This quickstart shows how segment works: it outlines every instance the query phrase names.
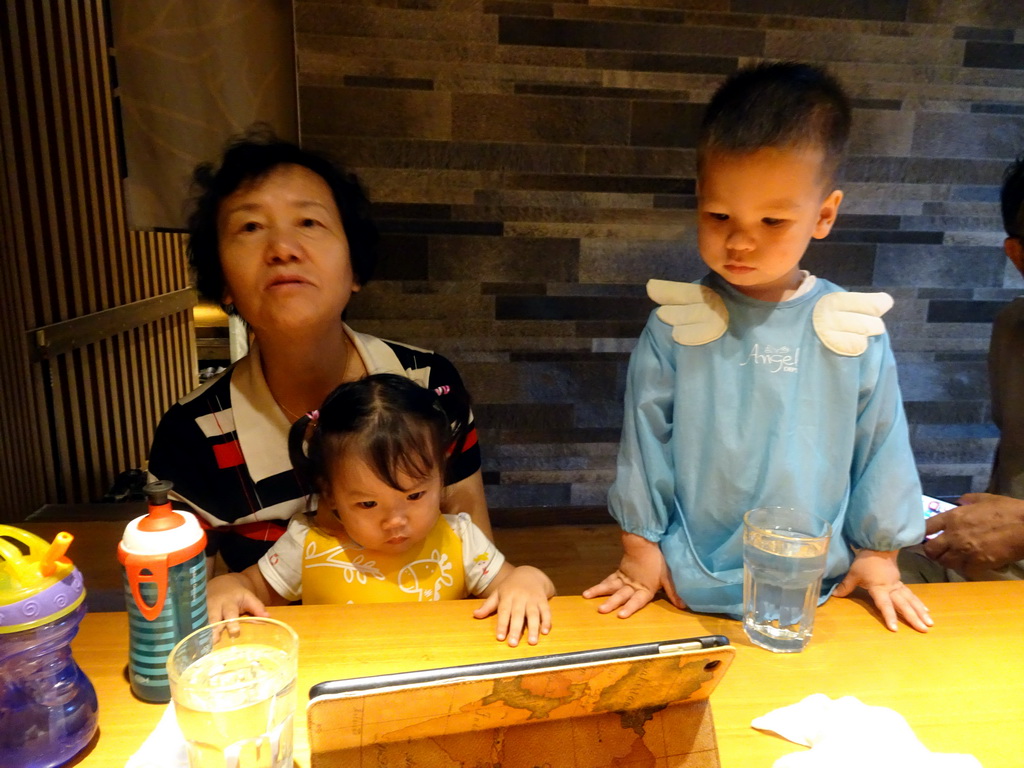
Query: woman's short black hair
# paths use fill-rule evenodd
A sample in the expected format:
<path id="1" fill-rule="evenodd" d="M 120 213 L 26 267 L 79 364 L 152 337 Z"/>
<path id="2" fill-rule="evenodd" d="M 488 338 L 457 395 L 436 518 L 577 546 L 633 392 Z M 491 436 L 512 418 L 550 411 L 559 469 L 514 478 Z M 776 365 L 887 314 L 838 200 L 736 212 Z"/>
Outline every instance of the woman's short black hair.
<path id="1" fill-rule="evenodd" d="M 1024 154 L 1022 154 L 1005 169 L 1000 195 L 1001 209 L 1005 231 L 1008 236 L 1024 240 Z"/>
<path id="2" fill-rule="evenodd" d="M 290 164 L 305 167 L 320 176 L 332 191 L 347 238 L 354 275 L 360 285 L 365 285 L 371 278 L 376 264 L 378 233 L 370 214 L 370 203 L 357 178 L 324 154 L 303 149 L 296 144 L 279 139 L 266 125 L 258 124 L 228 141 L 220 163 L 201 163 L 194 169 L 192 180 L 194 195 L 187 224 L 189 237 L 187 251 L 199 294 L 222 305 L 225 292 L 225 284 L 220 260 L 217 222 L 221 202 L 245 184 L 263 178 L 278 166 Z M 234 313 L 233 307 L 225 307 L 229 313 Z"/>

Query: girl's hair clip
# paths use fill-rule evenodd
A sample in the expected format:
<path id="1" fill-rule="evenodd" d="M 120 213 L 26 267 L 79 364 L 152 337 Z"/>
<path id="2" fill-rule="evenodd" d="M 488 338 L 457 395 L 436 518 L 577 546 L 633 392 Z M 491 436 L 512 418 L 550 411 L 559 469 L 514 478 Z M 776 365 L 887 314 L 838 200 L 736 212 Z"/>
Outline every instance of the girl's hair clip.
<path id="1" fill-rule="evenodd" d="M 447 385 L 443 385 L 434 389 L 434 391 L 438 396 L 447 395 L 450 391 L 450 387 Z"/>
<path id="2" fill-rule="evenodd" d="M 315 409 L 305 415 L 314 423 L 318 422 L 319 416 L 319 410 Z"/>

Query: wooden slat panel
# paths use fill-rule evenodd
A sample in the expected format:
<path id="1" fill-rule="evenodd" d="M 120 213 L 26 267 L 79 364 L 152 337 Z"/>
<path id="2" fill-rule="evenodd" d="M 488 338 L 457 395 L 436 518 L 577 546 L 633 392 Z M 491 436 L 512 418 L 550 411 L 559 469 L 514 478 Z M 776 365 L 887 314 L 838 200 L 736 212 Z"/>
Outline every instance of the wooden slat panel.
<path id="1" fill-rule="evenodd" d="M 95 469 L 96 455 L 88 451 L 88 429 L 91 419 L 81 369 L 81 352 L 61 356 L 67 418 L 65 430 L 68 436 L 67 445 L 69 455 L 63 469 L 65 477 L 65 486 L 68 498 L 81 499 L 90 498 L 88 492 L 88 476 L 92 473 L 83 469 Z M 76 461 L 77 457 L 84 457 L 86 461 Z"/>
<path id="2" fill-rule="evenodd" d="M 102 33 L 101 21 L 91 17 L 91 5 L 87 5 L 79 11 L 86 66 L 82 71 L 88 73 L 87 81 L 94 86 L 79 88 L 85 118 L 83 122 L 91 178 L 96 179 L 91 186 L 90 200 L 97 233 L 97 252 L 109 254 L 108 258 L 96 261 L 97 281 L 101 286 L 97 310 L 125 303 L 120 293 L 119 281 L 113 278 L 125 274 L 126 264 L 118 265 L 118 259 L 124 259 L 125 249 L 119 241 L 121 228 L 113 217 L 120 209 L 120 201 L 115 196 L 119 187 L 116 176 L 116 141 L 111 142 L 115 129 L 108 105 L 110 100 L 109 89 L 105 84 L 109 79 L 106 62 L 107 53 L 105 37 Z"/>
<path id="3" fill-rule="evenodd" d="M 123 367 L 119 365 L 122 345 L 119 338 L 105 340 L 103 344 L 104 350 L 104 360 L 103 367 L 107 374 L 107 383 L 109 395 L 108 402 L 108 416 L 109 432 L 112 436 L 111 449 L 115 456 L 130 456 L 130 448 L 125 431 L 122 427 L 123 417 L 123 398 L 119 384 L 123 376 Z"/>
<path id="4" fill-rule="evenodd" d="M 82 49 L 83 41 L 76 35 L 70 33 L 71 29 L 80 28 L 76 5 L 61 4 L 59 8 L 62 18 L 62 43 L 65 47 L 63 80 L 66 84 L 65 91 L 68 95 L 68 126 L 70 135 L 85 136 L 93 131 L 82 120 L 83 112 L 81 96 L 73 86 L 77 72 L 81 71 L 85 65 Z M 94 250 L 94 230 L 90 208 L 87 204 L 90 194 L 87 167 L 91 160 L 91 152 L 75 153 L 66 167 L 69 180 L 68 192 L 83 202 L 81 213 L 73 222 L 78 244 L 74 251 Z M 85 261 L 77 262 L 80 271 L 75 280 L 76 315 L 88 314 L 96 311 L 97 286 L 95 265 Z M 71 23 L 65 17 L 71 13 Z"/>
<path id="5" fill-rule="evenodd" d="M 77 126 L 80 141 L 91 150 L 80 154 L 77 159 L 77 165 L 80 175 L 80 192 L 82 203 L 82 224 L 85 235 L 83 239 L 84 247 L 93 253 L 108 253 L 103 238 L 102 211 L 104 206 L 95 184 L 88 181 L 97 177 L 97 154 L 95 150 L 98 140 L 95 101 L 83 92 L 79 100 L 81 118 Z M 110 306 L 110 290 L 102 276 L 107 270 L 102 268 L 102 259 L 94 259 L 85 265 L 87 282 L 89 286 L 90 312 Z M 79 72 L 88 72 L 95 69 L 94 55 L 90 37 L 84 34 L 77 36 L 75 48 L 75 66 Z M 81 14 L 78 6 L 72 6 L 72 11 L 78 19 Z M 84 24 L 80 18 L 76 26 L 84 32 Z"/>
<path id="6" fill-rule="evenodd" d="M 41 179 L 47 182 L 41 186 L 39 203 L 43 211 L 58 211 L 65 207 L 58 201 L 60 162 L 55 156 L 63 137 L 59 133 L 60 128 L 52 107 L 61 100 L 45 98 L 45 94 L 60 93 L 59 84 L 53 80 L 54 56 L 58 43 L 55 39 L 51 15 L 51 3 L 29 3 L 28 7 L 35 10 L 36 31 L 33 62 L 39 88 L 32 117 L 40 139 L 39 156 L 41 163 Z M 69 278 L 64 265 L 69 261 L 63 235 L 67 220 L 50 215 L 42 215 L 40 231 L 45 239 L 45 245 L 55 258 L 49 259 L 50 279 L 41 282 L 44 304 L 41 308 L 49 318 L 45 324 L 70 317 L 67 296 Z M 43 265 L 45 261 L 39 260 L 37 264 Z"/>
<path id="7" fill-rule="evenodd" d="M 33 346 L 33 354 L 38 359 L 50 358 L 131 328 L 153 322 L 157 319 L 193 307 L 197 301 L 194 289 L 186 288 L 177 291 L 71 319 L 42 328 L 30 329 L 27 333 L 29 343 Z"/>
<path id="8" fill-rule="evenodd" d="M 55 392 L 60 412 L 67 415 L 67 429 L 57 438 L 61 454 L 69 459 L 62 463 L 60 484 L 69 499 L 96 500 L 107 490 L 120 471 L 142 465 L 155 430 L 155 420 L 148 414 L 160 414 L 193 385 L 192 374 L 195 359 L 193 354 L 171 354 L 166 360 L 166 377 L 153 377 L 152 372 L 161 368 L 160 362 L 150 350 L 159 348 L 163 338 L 166 349 L 181 348 L 180 341 L 188 342 L 188 335 L 180 331 L 188 325 L 186 312 L 175 318 L 164 318 L 149 326 L 133 330 L 101 344 L 97 344 L 60 356 L 54 363 L 55 379 L 66 386 Z M 111 371 L 123 365 L 125 375 L 111 378 Z M 147 407 L 130 407 L 131 403 L 140 401 Z M 152 381 L 148 389 L 142 383 Z"/>
<path id="9" fill-rule="evenodd" d="M 9 152 L 16 162 L 12 182 L 17 189 L 15 205 L 20 210 L 23 227 L 19 227 L 20 235 L 15 253 L 19 258 L 29 294 L 26 298 L 25 310 L 32 326 L 45 324 L 48 320 L 49 302 L 41 301 L 40 282 L 44 285 L 50 281 L 46 263 L 35 263 L 27 257 L 26 232 L 33 232 L 41 239 L 44 230 L 40 203 L 39 180 L 46 178 L 41 167 L 42 161 L 33 128 L 33 102 L 40 98 L 27 73 L 33 71 L 36 56 L 34 35 L 30 34 L 35 22 L 31 17 L 31 8 L 21 8 L 13 3 L 8 3 L 10 22 L 6 28 L 12 32 L 4 42 L 9 44 L 12 52 L 11 82 L 5 92 L 16 111 L 14 115 L 14 130 L 16 138 L 24 141 L 25 152 L 13 141 Z"/>
<path id="10" fill-rule="evenodd" d="M 73 84 L 76 78 L 72 70 L 73 52 L 66 16 L 67 4 L 47 4 L 52 29 L 51 38 L 53 42 L 51 76 L 53 92 L 70 94 L 67 98 L 50 100 L 52 118 L 56 131 L 53 153 L 56 176 L 59 181 L 57 193 L 65 201 L 79 199 L 74 178 L 74 169 L 80 154 L 72 150 L 78 142 L 80 134 L 74 122 L 75 109 Z M 82 215 L 77 210 L 75 215 L 56 225 L 62 244 L 62 252 L 67 258 L 63 287 L 68 309 L 66 317 L 74 317 L 86 314 L 90 311 L 83 295 L 88 296 L 88 287 L 81 261 L 73 256 L 84 252 L 81 236 Z"/>
<path id="11" fill-rule="evenodd" d="M 21 107 L 0 109 L 0 244 L 7 271 L 6 278 L 0 282 L 0 298 L 6 310 L 0 313 L 0 333 L 10 342 L 0 345 L 0 445 L 0 470 L 4 491 L 0 498 L 0 521 L 18 519 L 28 513 L 43 494 L 52 476 L 52 463 L 40 389 L 41 377 L 29 367 L 20 319 L 31 313 L 33 279 L 27 254 L 25 218 L 31 214 L 25 194 L 26 165 L 32 161 L 14 150 L 16 137 L 21 133 L 25 124 L 24 108 L 28 95 L 21 73 L 25 68 L 26 53 L 22 34 L 24 16 L 12 2 L 3 8 L 0 36 L 0 86 L 10 107 L 17 103 Z"/>
<path id="12" fill-rule="evenodd" d="M 17 521 L 44 503 L 81 502 L 99 499 L 120 471 L 143 464 L 159 415 L 198 383 L 191 311 L 140 319 L 138 327 L 97 332 L 47 361 L 33 363 L 26 331 L 69 320 L 62 328 L 79 328 L 78 319 L 189 287 L 182 234 L 128 232 L 122 193 L 102 0 L 70 0 L 60 3 L 8 2 L 3 6 L 0 39 L 4 109 L 0 111 L 0 213 L 2 258 L 12 267 L 8 279 L 0 282 L 0 299 L 9 310 L 1 315 L 0 333 L 11 341 L 0 350 L 0 469 L 0 521 Z"/>
<path id="13" fill-rule="evenodd" d="M 87 367 L 92 371 L 91 380 L 92 390 L 95 396 L 95 405 L 92 412 L 103 429 L 99 432 L 107 439 L 99 440 L 93 454 L 103 475 L 108 476 L 119 463 L 115 458 L 123 455 L 123 442 L 118 431 L 110 428 L 111 420 L 111 396 L 106 359 L 109 354 L 109 345 L 105 342 L 90 345 L 83 352 L 87 362 Z"/>

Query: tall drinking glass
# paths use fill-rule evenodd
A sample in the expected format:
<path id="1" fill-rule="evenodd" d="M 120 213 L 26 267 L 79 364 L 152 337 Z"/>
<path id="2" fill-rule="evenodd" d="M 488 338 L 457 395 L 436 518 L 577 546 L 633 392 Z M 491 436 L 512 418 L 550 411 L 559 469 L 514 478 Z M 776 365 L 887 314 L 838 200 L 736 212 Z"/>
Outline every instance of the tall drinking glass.
<path id="1" fill-rule="evenodd" d="M 744 517 L 744 609 L 743 624 L 746 635 L 756 645 L 777 652 L 800 652 L 810 640 L 829 546 L 831 527 L 829 522 L 806 511 L 783 507 L 763 507 L 748 511 Z"/>
<path id="2" fill-rule="evenodd" d="M 288 625 L 272 619 L 245 617 L 211 624 L 186 636 L 171 651 L 167 663 L 169 683 L 178 723 L 187 743 L 190 768 L 291 768 L 292 764 L 298 647 L 298 636 Z"/>

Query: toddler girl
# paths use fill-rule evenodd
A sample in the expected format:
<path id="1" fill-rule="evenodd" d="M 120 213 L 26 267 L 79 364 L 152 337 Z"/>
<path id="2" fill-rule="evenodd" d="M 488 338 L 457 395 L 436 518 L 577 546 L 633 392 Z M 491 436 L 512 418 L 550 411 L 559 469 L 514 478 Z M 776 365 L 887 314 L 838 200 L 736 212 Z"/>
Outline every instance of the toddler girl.
<path id="1" fill-rule="evenodd" d="M 315 511 L 292 517 L 286 532 L 256 564 L 242 571 L 216 577 L 207 585 L 210 621 L 235 617 L 244 612 L 265 617 L 265 605 L 281 605 L 300 599 L 306 604 L 420 601 L 463 598 L 473 594 L 487 599 L 472 615 L 481 619 L 497 612 L 497 639 L 517 646 L 525 626 L 530 645 L 549 632 L 551 623 L 548 599 L 554 595 L 554 585 L 541 570 L 528 566 L 513 567 L 464 513 L 449 515 L 440 512 L 447 448 L 458 444 L 463 425 L 451 425 L 441 402 L 448 392 L 437 394 L 400 375 L 378 374 L 338 386 L 319 409 L 293 424 L 288 438 L 292 464 L 319 496 Z"/>

